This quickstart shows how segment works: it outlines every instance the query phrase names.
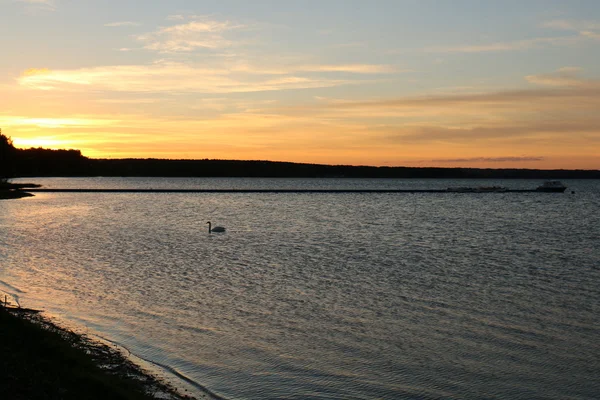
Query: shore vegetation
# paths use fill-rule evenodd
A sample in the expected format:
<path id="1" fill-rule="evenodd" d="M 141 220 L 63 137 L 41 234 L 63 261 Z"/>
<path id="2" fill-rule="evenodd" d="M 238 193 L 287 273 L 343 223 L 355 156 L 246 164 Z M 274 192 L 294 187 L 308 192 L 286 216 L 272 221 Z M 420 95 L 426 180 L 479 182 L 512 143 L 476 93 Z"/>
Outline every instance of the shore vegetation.
<path id="1" fill-rule="evenodd" d="M 93 341 L 87 337 L 59 327 L 34 310 L 0 306 L 0 392 L 3 398 L 14 400 L 47 399 L 117 399 L 146 400 L 159 398 L 175 400 L 192 399 L 192 397 L 179 394 L 176 390 L 144 371 L 129 360 L 115 348 Z"/>

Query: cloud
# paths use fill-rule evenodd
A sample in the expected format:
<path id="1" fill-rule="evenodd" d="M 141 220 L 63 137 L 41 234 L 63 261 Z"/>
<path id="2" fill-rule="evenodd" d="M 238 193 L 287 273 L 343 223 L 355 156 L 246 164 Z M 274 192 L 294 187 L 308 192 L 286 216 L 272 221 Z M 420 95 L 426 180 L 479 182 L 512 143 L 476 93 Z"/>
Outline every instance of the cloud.
<path id="1" fill-rule="evenodd" d="M 581 31 L 580 34 L 585 37 L 593 39 L 600 39 L 600 32 L 586 31 Z"/>
<path id="2" fill-rule="evenodd" d="M 39 128 L 54 129 L 69 127 L 78 127 L 78 128 L 94 126 L 95 127 L 112 125 L 118 122 L 118 120 L 112 119 L 100 119 L 92 117 L 59 118 L 45 117 L 46 118 L 34 117 L 10 116 L 12 117 L 0 116 L 0 122 L 5 126 L 34 126 Z"/>
<path id="3" fill-rule="evenodd" d="M 580 38 L 585 39 L 600 40 L 600 22 L 596 21 L 567 20 L 553 20 L 545 22 L 542 26 L 553 29 L 578 32 Z"/>
<path id="4" fill-rule="evenodd" d="M 82 115 L 95 111 L 99 102 L 107 115 L 87 118 L 114 122 L 97 126 L 63 124 L 52 131 L 76 132 L 83 135 L 102 137 L 107 147 L 77 146 L 91 156 L 101 151 L 118 156 L 123 155 L 114 134 L 167 131 L 175 143 L 146 148 L 155 157 L 164 149 L 177 156 L 177 151 L 191 152 L 189 157 L 255 158 L 257 153 L 266 158 L 334 162 L 373 163 L 377 157 L 398 160 L 419 157 L 446 163 L 494 163 L 540 165 L 551 165 L 553 157 L 593 157 L 600 142 L 600 87 L 595 81 L 582 79 L 582 69 L 571 65 L 550 73 L 527 76 L 526 80 L 539 86 L 516 90 L 465 91 L 464 87 L 448 93 L 363 100 L 317 97 L 302 106 L 290 106 L 286 95 L 274 102 L 277 96 L 226 96 L 230 93 L 324 87 L 363 82 L 364 76 L 315 76 L 315 72 L 302 73 L 305 63 L 274 69 L 264 76 L 254 73 L 261 68 L 249 66 L 246 71 L 204 65 L 161 62 L 150 65 L 103 67 L 56 71 L 40 69 L 26 71 L 18 80 L 23 87 L 55 89 L 58 96 L 69 96 L 71 101 L 65 115 L 77 108 Z M 193 151 L 189 145 L 200 137 L 203 144 Z M 140 138 L 128 142 L 145 146 Z M 19 125 L 24 130 L 40 125 Z M 71 120 L 84 119 L 79 115 L 72 115 Z M 49 126 L 55 122 L 37 120 Z M 312 158 L 306 159 L 307 147 Z"/>
<path id="5" fill-rule="evenodd" d="M 583 70 L 578 67 L 564 67 L 552 73 L 532 75 L 526 76 L 526 80 L 531 83 L 541 85 L 563 87 L 579 87 L 591 89 L 600 87 L 600 81 L 586 80 L 580 77 L 579 73 Z"/>
<path id="6" fill-rule="evenodd" d="M 440 53 L 478 53 L 491 52 L 514 51 L 519 51 L 548 46 L 562 46 L 576 43 L 582 39 L 578 36 L 563 36 L 561 37 L 545 37 L 506 42 L 498 42 L 486 44 L 474 45 L 446 46 L 425 48 L 425 52 Z"/>
<path id="7" fill-rule="evenodd" d="M 578 79 L 575 75 L 581 71 L 576 67 L 566 67 L 552 73 L 526 77 L 543 87 L 517 90 L 457 93 L 377 99 L 366 101 L 358 101 L 317 97 L 314 104 L 301 107 L 280 108 L 278 112 L 288 115 L 311 115 L 314 119 L 328 121 L 333 125 L 344 124 L 346 131 L 363 131 L 367 143 L 379 141 L 392 147 L 401 145 L 407 148 L 418 148 L 422 152 L 429 152 L 424 146 L 458 146 L 457 151 L 464 153 L 466 148 L 481 146 L 486 143 L 494 149 L 510 149 L 511 145 L 518 148 L 534 145 L 547 150 L 560 148 L 567 152 L 568 148 L 584 145 L 590 148 L 600 146 L 600 115 L 594 111 L 600 109 L 600 82 Z"/>
<path id="8" fill-rule="evenodd" d="M 553 20 L 545 22 L 542 25 L 543 27 L 560 30 L 573 31 L 592 30 L 596 30 L 600 29 L 600 22 L 596 21 L 569 20 L 563 20 Z"/>
<path id="9" fill-rule="evenodd" d="M 50 70 L 47 68 L 30 68 L 23 72 L 22 76 L 29 76 L 42 75 L 50 73 Z"/>
<path id="10" fill-rule="evenodd" d="M 225 68 L 208 68 L 173 62 L 159 62 L 149 65 L 133 65 L 84 68 L 76 70 L 62 70 L 34 69 L 25 71 L 19 79 L 20 85 L 33 89 L 44 90 L 88 91 L 93 90 L 99 91 L 161 93 L 235 93 L 330 87 L 361 82 L 352 80 L 323 77 L 305 77 L 292 74 L 282 74 L 276 79 L 268 75 L 260 79 L 231 71 Z"/>
<path id="11" fill-rule="evenodd" d="M 429 47 L 425 49 L 426 52 L 435 53 L 479 53 L 494 52 L 521 51 L 538 48 L 564 46 L 568 46 L 583 42 L 590 39 L 595 40 L 600 39 L 600 22 L 594 21 L 564 20 L 551 20 L 541 24 L 542 27 L 563 31 L 573 32 L 573 34 L 568 36 L 559 36 L 537 37 L 528 39 L 480 44 L 467 44 L 452 46 L 443 46 Z"/>
<path id="12" fill-rule="evenodd" d="M 352 42 L 337 44 L 331 46 L 331 47 L 336 48 L 363 48 L 367 46 L 369 42 L 363 41 L 354 41 L 356 42 Z"/>
<path id="13" fill-rule="evenodd" d="M 136 36 L 138 40 L 145 43 L 145 48 L 163 53 L 190 52 L 199 49 L 210 49 L 212 50 L 225 48 L 233 46 L 234 42 L 224 37 L 225 32 L 241 29 L 245 27 L 244 25 L 233 23 L 229 21 L 221 21 L 206 19 L 200 19 L 185 23 L 161 28 L 156 31 Z"/>
<path id="14" fill-rule="evenodd" d="M 349 64 L 347 65 L 307 65 L 298 67 L 298 70 L 312 72 L 345 72 L 361 74 L 383 74 L 399 72 L 410 72 L 410 70 L 398 70 L 394 67 L 390 65 L 361 64 Z"/>
<path id="15" fill-rule="evenodd" d="M 484 162 L 502 163 L 507 162 L 534 162 L 543 161 L 546 157 L 532 156 L 525 156 L 519 157 L 510 156 L 506 157 L 479 157 L 463 158 L 443 159 L 439 159 L 425 160 L 429 162 L 444 163 L 459 163 Z"/>
<path id="16" fill-rule="evenodd" d="M 31 11 L 56 11 L 56 5 L 54 0 L 17 0 L 18 2 L 27 4 L 28 9 Z"/>
<path id="17" fill-rule="evenodd" d="M 267 67 L 226 59 L 214 59 L 201 64 L 160 61 L 146 65 L 137 65 L 107 66 L 69 70 L 29 69 L 23 72 L 18 81 L 20 85 L 31 89 L 76 91 L 87 90 L 126 92 L 187 93 L 233 93 L 330 87 L 351 84 L 358 84 L 375 81 L 370 77 L 363 81 L 349 75 L 374 75 L 407 72 L 407 70 L 397 70 L 394 66 L 370 64 L 305 64 L 301 63 Z M 131 51 L 128 47 L 118 51 Z M 205 26 L 203 29 L 219 29 Z"/>
<path id="18" fill-rule="evenodd" d="M 43 5 L 54 6 L 54 1 L 52 0 L 18 0 L 19 2 L 37 5 Z"/>
<path id="19" fill-rule="evenodd" d="M 341 64 L 337 65 L 329 64 L 320 65 L 318 64 L 306 65 L 302 64 L 292 65 L 275 65 L 268 67 L 257 66 L 242 62 L 232 65 L 229 69 L 232 71 L 259 75 L 264 74 L 276 75 L 281 74 L 291 74 L 301 72 L 331 72 L 361 74 L 385 74 L 411 72 L 411 70 L 399 70 L 395 67 L 390 65 L 364 64 Z"/>
<path id="20" fill-rule="evenodd" d="M 480 142 L 502 141 L 507 142 L 525 139 L 532 141 L 540 139 L 547 142 L 552 138 L 565 138 L 569 135 L 593 133 L 598 129 L 598 118 L 587 121 L 576 122 L 538 121 L 532 120 L 523 122 L 519 125 L 510 125 L 514 122 L 500 122 L 468 128 L 447 127 L 442 124 L 429 124 L 421 126 L 415 125 L 406 125 L 399 129 L 384 129 L 381 136 L 390 142 L 413 143 L 458 143 L 473 144 Z"/>
<path id="21" fill-rule="evenodd" d="M 346 110 L 352 113 L 362 111 L 374 113 L 385 110 L 394 110 L 400 115 L 405 112 L 409 115 L 431 115 L 435 113 L 442 114 L 446 111 L 462 114 L 483 113 L 488 109 L 501 110 L 523 110 L 543 108 L 565 108 L 565 102 L 570 102 L 570 108 L 577 105 L 588 106 L 600 106 L 600 87 L 587 87 L 583 85 L 577 87 L 557 88 L 542 88 L 476 93 L 468 93 L 383 99 L 367 101 L 330 101 L 324 107 L 329 109 Z M 411 114 L 412 110 L 416 114 Z"/>
<path id="22" fill-rule="evenodd" d="M 121 22 L 116 22 L 108 23 L 104 24 L 104 26 L 109 27 L 134 27 L 141 26 L 141 24 L 137 22 L 129 21 L 119 21 Z"/>

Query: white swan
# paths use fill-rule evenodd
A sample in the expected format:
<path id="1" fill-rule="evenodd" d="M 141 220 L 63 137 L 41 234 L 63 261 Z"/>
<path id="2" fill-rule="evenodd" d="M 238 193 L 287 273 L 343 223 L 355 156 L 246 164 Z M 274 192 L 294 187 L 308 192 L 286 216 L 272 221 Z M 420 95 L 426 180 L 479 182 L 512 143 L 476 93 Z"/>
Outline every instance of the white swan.
<path id="1" fill-rule="evenodd" d="M 213 228 L 210 221 L 207 222 L 208 226 L 208 229 L 209 233 L 216 232 L 225 232 L 226 229 L 223 227 L 217 226 Z"/>

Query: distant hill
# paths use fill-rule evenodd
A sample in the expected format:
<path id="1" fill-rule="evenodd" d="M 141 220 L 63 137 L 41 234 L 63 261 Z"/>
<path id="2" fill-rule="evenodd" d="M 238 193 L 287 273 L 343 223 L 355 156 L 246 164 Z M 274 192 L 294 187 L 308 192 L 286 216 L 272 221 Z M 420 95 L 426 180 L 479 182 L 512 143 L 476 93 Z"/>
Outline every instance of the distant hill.
<path id="1" fill-rule="evenodd" d="M 81 155 L 80 151 L 70 150 L 60 150 L 50 151 L 34 149 L 21 151 L 16 170 L 19 176 L 27 177 L 40 176 L 105 176 L 168 177 L 305 177 L 312 178 L 335 177 L 363 178 L 477 178 L 568 179 L 600 179 L 600 170 L 548 170 L 512 169 L 439 168 L 383 167 L 332 165 L 308 164 L 284 162 L 259 161 L 211 160 L 124 159 L 90 159 Z"/>
<path id="2" fill-rule="evenodd" d="M 301 163 L 263 161 L 211 160 L 125 159 L 93 159 L 83 156 L 79 150 L 52 150 L 40 148 L 22 149 L 14 148 L 10 139 L 0 133 L 0 176 L 25 177 L 39 177 L 62 176 L 68 177 L 83 176 L 189 177 L 304 177 L 311 178 L 334 177 L 363 178 L 441 178 L 467 179 L 471 178 L 486 179 L 515 178 L 521 179 L 600 179 L 600 170 L 555 170 L 509 169 L 445 168 L 383 167 L 309 164 Z"/>

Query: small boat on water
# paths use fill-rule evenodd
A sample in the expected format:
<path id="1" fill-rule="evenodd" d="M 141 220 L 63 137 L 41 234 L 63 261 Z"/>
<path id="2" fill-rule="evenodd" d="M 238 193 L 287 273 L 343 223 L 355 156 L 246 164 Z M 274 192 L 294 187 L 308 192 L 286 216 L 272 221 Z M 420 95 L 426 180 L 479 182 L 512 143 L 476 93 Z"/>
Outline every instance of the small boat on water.
<path id="1" fill-rule="evenodd" d="M 567 188 L 562 182 L 555 180 L 551 181 L 547 181 L 545 182 L 541 185 L 536 188 L 536 191 L 545 192 L 564 192 Z"/>

